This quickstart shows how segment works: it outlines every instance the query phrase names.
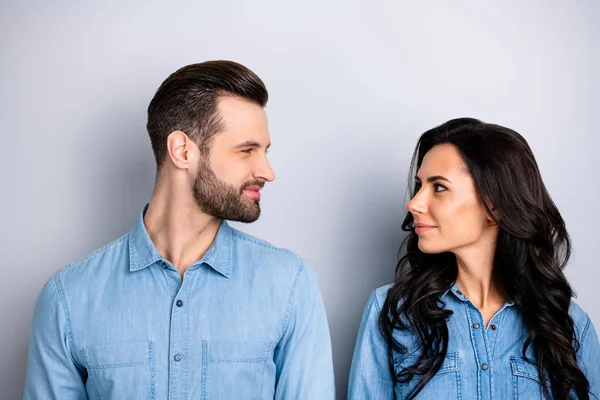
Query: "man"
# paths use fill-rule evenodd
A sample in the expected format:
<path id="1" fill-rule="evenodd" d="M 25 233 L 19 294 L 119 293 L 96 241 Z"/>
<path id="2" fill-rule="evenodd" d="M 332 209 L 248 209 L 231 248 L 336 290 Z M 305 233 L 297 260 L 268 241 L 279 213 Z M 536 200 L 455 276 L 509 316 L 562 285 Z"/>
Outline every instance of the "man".
<path id="1" fill-rule="evenodd" d="M 259 77 L 240 64 L 226 61 L 213 61 L 182 67 L 163 82 L 149 105 L 147 126 L 157 164 L 157 178 L 151 202 L 143 210 L 130 233 L 58 272 L 47 282 L 37 302 L 33 318 L 25 395 L 26 399 L 314 399 L 334 399 L 330 336 L 315 273 L 298 256 L 231 228 L 225 220 L 253 222 L 260 216 L 260 189 L 275 178 L 266 156 L 270 143 L 266 113 L 267 91 Z"/>

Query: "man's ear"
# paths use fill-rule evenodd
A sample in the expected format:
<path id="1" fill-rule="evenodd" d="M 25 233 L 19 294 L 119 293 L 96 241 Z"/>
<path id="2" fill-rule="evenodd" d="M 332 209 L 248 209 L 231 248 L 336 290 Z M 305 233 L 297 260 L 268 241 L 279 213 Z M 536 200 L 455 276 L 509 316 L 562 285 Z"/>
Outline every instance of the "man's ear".
<path id="1" fill-rule="evenodd" d="M 182 131 L 172 131 L 167 138 L 167 155 L 171 162 L 178 168 L 185 169 L 189 169 L 193 163 L 198 149 L 194 142 Z"/>

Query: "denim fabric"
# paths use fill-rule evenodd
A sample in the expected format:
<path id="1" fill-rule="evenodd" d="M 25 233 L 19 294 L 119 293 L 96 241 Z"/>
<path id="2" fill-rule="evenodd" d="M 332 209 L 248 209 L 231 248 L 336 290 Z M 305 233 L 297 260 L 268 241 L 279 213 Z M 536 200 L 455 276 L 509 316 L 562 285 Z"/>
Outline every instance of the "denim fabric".
<path id="1" fill-rule="evenodd" d="M 522 355 L 522 348 L 528 332 L 517 306 L 509 301 L 497 312 L 484 328 L 482 314 L 455 285 L 441 297 L 446 309 L 454 311 L 448 322 L 449 338 L 447 355 L 440 370 L 418 395 L 417 399 L 476 399 L 480 400 L 537 399 L 542 398 L 542 386 L 535 366 L 525 361 Z M 415 377 L 407 384 L 394 383 L 388 366 L 387 345 L 379 330 L 378 321 L 381 308 L 391 284 L 373 291 L 364 312 L 353 357 L 349 385 L 349 400 L 382 399 L 404 399 L 417 382 Z M 600 345 L 596 331 L 587 314 L 572 301 L 570 312 L 576 326 L 576 336 L 580 342 L 578 361 L 591 386 L 591 399 L 598 399 L 600 395 Z M 417 354 L 418 343 L 410 333 L 396 331 L 395 337 L 408 348 L 408 354 Z M 414 358 L 397 355 L 394 360 L 396 371 L 414 362 Z M 527 357 L 533 359 L 533 347 L 529 346 Z"/>
<path id="2" fill-rule="evenodd" d="M 130 233 L 79 261 L 62 269 L 47 282 L 37 302 L 33 317 L 25 395 L 25 399 L 171 399 L 334 399 L 334 384 L 331 345 L 327 321 L 315 273 L 298 256 L 231 228 L 226 222 L 222 223 L 214 242 L 202 259 L 188 268 L 182 281 L 179 271 L 159 255 L 146 231 L 143 220 L 144 210 Z"/>

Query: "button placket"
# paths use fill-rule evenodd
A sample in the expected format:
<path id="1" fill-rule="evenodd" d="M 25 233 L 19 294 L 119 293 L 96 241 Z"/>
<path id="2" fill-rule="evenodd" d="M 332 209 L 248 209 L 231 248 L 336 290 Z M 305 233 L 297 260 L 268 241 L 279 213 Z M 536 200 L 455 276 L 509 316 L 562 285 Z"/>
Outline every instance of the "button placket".
<path id="1" fill-rule="evenodd" d="M 180 282 L 179 290 L 173 293 L 171 315 L 171 330 L 169 347 L 170 353 L 169 374 L 169 390 L 173 393 L 186 393 L 189 389 L 189 364 L 190 360 L 189 355 L 189 307 L 187 307 L 189 300 L 188 294 L 192 287 L 194 282 L 193 275 L 190 271 L 186 271 L 185 279 Z M 179 279 L 179 274 L 172 274 L 175 276 Z"/>
<path id="2" fill-rule="evenodd" d="M 484 325 L 483 316 L 477 307 L 469 301 L 467 304 L 468 306 L 468 313 L 467 311 L 469 325 L 468 328 L 470 332 L 477 365 L 479 378 L 478 381 L 478 386 L 481 393 L 486 393 L 486 395 L 482 395 L 481 400 L 489 400 L 487 394 L 491 392 L 493 386 L 491 370 L 491 360 L 487 345 L 488 341 L 487 332 Z"/>

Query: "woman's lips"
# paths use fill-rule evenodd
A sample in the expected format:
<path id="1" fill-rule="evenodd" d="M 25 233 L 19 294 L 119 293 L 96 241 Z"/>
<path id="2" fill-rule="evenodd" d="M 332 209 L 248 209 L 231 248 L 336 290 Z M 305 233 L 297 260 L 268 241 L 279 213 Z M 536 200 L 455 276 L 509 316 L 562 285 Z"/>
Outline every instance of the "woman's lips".
<path id="1" fill-rule="evenodd" d="M 420 234 L 436 229 L 436 226 L 426 224 L 418 223 L 416 224 L 415 225 L 415 233 L 419 235 Z"/>

